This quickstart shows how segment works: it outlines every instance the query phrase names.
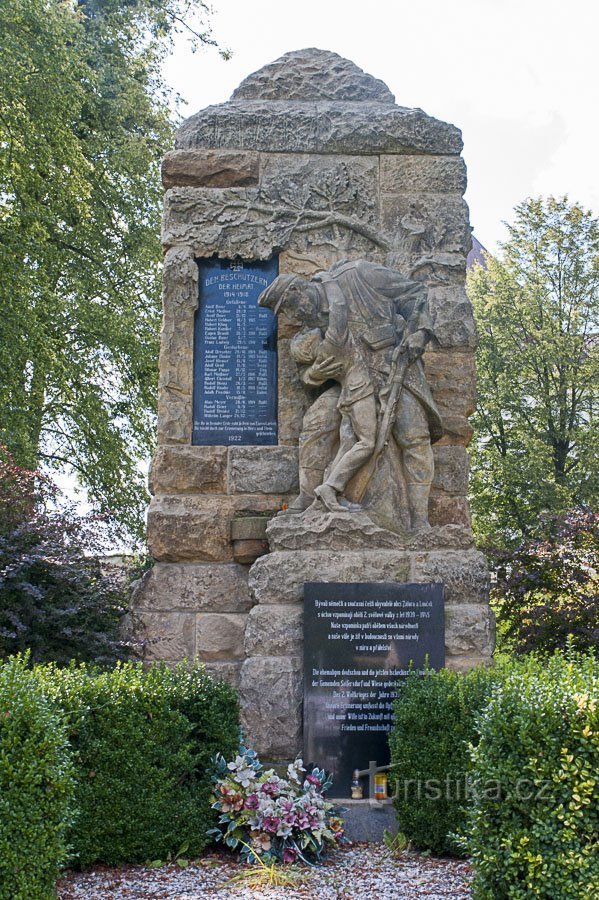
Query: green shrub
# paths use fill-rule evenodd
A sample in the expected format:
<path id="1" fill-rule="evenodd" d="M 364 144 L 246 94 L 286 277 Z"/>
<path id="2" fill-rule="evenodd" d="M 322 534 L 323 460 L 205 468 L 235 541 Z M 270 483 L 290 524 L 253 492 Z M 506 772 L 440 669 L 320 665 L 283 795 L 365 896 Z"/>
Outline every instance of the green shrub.
<path id="1" fill-rule="evenodd" d="M 480 740 L 473 754 L 473 796 L 466 844 L 475 868 L 474 897 L 478 900 L 533 900 L 595 900 L 599 893 L 599 663 L 592 655 L 576 662 L 558 654 L 543 665 L 510 676 L 494 694 L 480 720 Z"/>
<path id="2" fill-rule="evenodd" d="M 183 843 L 189 843 L 189 854 L 198 854 L 207 843 L 206 830 L 213 824 L 214 814 L 210 808 L 211 785 L 207 770 L 212 756 L 217 752 L 229 755 L 237 749 L 239 738 L 238 709 L 235 693 L 227 684 L 213 682 L 202 668 L 177 667 L 174 671 L 161 664 L 146 670 L 139 664 L 125 663 L 110 671 L 92 670 L 83 665 L 61 670 L 50 666 L 45 669 L 47 684 L 71 721 L 70 740 L 76 767 L 75 803 L 78 809 L 77 826 L 70 835 L 77 864 L 83 867 L 97 861 L 109 864 L 144 861 L 175 854 Z"/>
<path id="3" fill-rule="evenodd" d="M 411 674 L 400 688 L 394 709 L 394 725 L 389 737 L 391 756 L 391 782 L 400 831 L 417 847 L 440 852 L 453 852 L 458 849 L 450 834 L 460 831 L 464 823 L 470 763 L 467 745 L 476 738 L 476 716 L 487 703 L 493 687 L 502 676 L 504 670 L 479 667 L 465 673 L 458 673 L 444 669 L 437 672 L 430 670 L 423 675 Z"/>
<path id="4" fill-rule="evenodd" d="M 67 858 L 66 832 L 71 819 L 71 803 L 73 791 L 72 772 L 65 725 L 60 714 L 44 696 L 40 682 L 27 666 L 26 660 L 16 656 L 0 664 L 0 900 L 44 900 L 55 897 L 54 885 L 60 866 Z"/>
<path id="5" fill-rule="evenodd" d="M 529 537 L 514 549 L 490 551 L 496 578 L 491 595 L 497 617 L 499 648 L 518 654 L 531 653 L 550 655 L 557 650 L 565 650 L 568 645 L 579 651 L 585 651 L 599 644 L 599 514 L 586 509 L 573 509 L 560 516 L 541 516 L 534 536 Z"/>

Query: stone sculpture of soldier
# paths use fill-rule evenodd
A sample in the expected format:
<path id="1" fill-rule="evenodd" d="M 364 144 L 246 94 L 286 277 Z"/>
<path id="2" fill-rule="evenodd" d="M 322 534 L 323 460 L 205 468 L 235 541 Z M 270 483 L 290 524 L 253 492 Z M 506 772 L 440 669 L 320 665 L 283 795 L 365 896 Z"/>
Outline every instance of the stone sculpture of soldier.
<path id="1" fill-rule="evenodd" d="M 283 309 L 301 322 L 303 328 L 292 341 L 292 351 L 306 385 L 326 387 L 305 414 L 300 442 L 300 494 L 288 512 L 303 512 L 317 500 L 333 513 L 360 508 L 348 498 L 361 500 L 382 454 L 400 451 L 411 529 L 428 528 L 428 502 L 434 471 L 432 444 L 442 436 L 442 423 L 424 374 L 422 354 L 433 333 L 425 286 L 387 267 L 364 260 L 343 261 L 309 279 L 293 275 L 280 275 L 261 296 L 259 302 L 277 314 Z"/>

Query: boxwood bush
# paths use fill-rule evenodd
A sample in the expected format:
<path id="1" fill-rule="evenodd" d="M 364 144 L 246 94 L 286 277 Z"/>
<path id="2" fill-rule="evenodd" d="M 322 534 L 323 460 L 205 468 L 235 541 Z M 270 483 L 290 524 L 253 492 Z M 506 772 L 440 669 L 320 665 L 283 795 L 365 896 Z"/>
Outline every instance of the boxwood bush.
<path id="1" fill-rule="evenodd" d="M 468 775 L 470 767 L 468 744 L 476 739 L 476 718 L 488 701 L 494 685 L 503 677 L 504 669 L 479 667 L 462 674 L 444 669 L 437 672 L 429 670 L 423 675 L 411 674 L 400 687 L 394 709 L 394 726 L 389 736 L 391 759 L 390 783 L 393 790 L 399 830 L 418 848 L 441 852 L 459 852 L 452 834 L 461 831 L 465 820 L 465 808 L 469 786 Z"/>
<path id="2" fill-rule="evenodd" d="M 595 900 L 599 895 L 599 661 L 591 655 L 578 661 L 557 654 L 544 665 L 513 674 L 500 685 L 480 718 L 480 739 L 472 754 L 473 795 L 466 841 L 475 868 L 474 897 L 478 900 L 531 900 L 538 897 L 548 900 Z"/>
<path id="3" fill-rule="evenodd" d="M 140 664 L 124 663 L 109 671 L 99 671 L 81 665 L 62 670 L 51 666 L 44 669 L 47 686 L 70 720 L 69 739 L 75 762 L 77 823 L 70 835 L 76 864 L 82 867 L 97 861 L 112 864 L 164 859 L 187 842 L 189 854 L 198 854 L 207 843 L 206 830 L 213 822 L 208 771 L 211 757 L 218 751 L 228 756 L 237 749 L 239 741 L 238 707 L 235 692 L 227 684 L 214 682 L 199 668 L 155 666 L 146 670 Z"/>
<path id="4" fill-rule="evenodd" d="M 55 881 L 60 867 L 67 857 L 66 831 L 71 821 L 71 803 L 74 787 L 65 725 L 60 713 L 45 697 L 40 682 L 22 657 L 12 657 L 0 665 L 0 900 L 44 900 L 55 897 Z"/>

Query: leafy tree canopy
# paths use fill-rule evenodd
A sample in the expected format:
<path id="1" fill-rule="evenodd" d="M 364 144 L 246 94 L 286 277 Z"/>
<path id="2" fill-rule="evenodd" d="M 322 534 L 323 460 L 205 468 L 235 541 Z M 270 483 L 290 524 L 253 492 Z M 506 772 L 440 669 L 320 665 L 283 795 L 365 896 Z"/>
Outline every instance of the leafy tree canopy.
<path id="1" fill-rule="evenodd" d="M 597 501 L 599 482 L 596 461 L 599 447 L 596 408 L 599 379 L 598 352 L 599 220 L 566 198 L 528 199 L 515 209 L 515 221 L 498 257 L 487 256 L 487 268 L 476 266 L 469 276 L 468 289 L 479 329 L 478 372 L 478 408 L 473 421 L 475 436 L 472 448 L 472 505 L 478 538 L 508 546 L 531 534 L 541 514 L 594 505 Z"/>
<path id="2" fill-rule="evenodd" d="M 40 465 L 75 471 L 97 507 L 134 533 L 140 531 L 146 499 L 139 461 L 148 456 L 153 438 L 159 310 L 159 220 L 161 200 L 159 160 L 172 141 L 172 118 L 159 68 L 177 29 L 193 31 L 196 44 L 214 43 L 198 21 L 206 18 L 207 6 L 195 0 L 4 0 L 0 5 L 0 373 L 0 438 L 13 452 L 18 463 L 33 469 Z"/>

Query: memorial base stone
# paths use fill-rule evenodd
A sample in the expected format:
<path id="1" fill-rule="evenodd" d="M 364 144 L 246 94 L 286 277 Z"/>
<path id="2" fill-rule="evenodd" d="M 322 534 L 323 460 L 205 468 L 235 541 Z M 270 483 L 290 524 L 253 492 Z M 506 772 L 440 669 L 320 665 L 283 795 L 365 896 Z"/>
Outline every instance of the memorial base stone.
<path id="1" fill-rule="evenodd" d="M 257 560 L 249 571 L 248 590 L 254 606 L 249 612 L 245 638 L 245 658 L 240 671 L 240 693 L 245 737 L 265 758 L 283 760 L 303 752 L 302 731 L 304 584 L 312 582 L 443 584 L 445 597 L 445 665 L 459 670 L 491 662 L 494 640 L 494 620 L 488 605 L 489 576 L 484 555 L 475 549 L 471 530 L 454 525 L 432 528 L 424 533 L 401 536 L 376 526 L 365 514 L 316 513 L 302 516 L 280 515 L 271 520 L 267 530 L 271 552 Z"/>

